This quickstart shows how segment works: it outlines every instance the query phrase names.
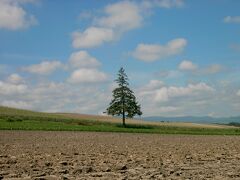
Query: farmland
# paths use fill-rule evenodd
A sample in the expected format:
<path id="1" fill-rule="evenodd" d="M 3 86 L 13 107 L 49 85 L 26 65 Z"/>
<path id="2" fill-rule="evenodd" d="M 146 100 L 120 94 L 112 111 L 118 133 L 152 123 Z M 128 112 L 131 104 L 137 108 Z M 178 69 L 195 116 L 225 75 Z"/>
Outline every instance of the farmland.
<path id="1" fill-rule="evenodd" d="M 238 152 L 240 151 L 239 140 L 240 128 L 231 126 L 211 124 L 178 123 L 160 122 L 147 122 L 140 120 L 127 120 L 127 126 L 125 129 L 121 124 L 121 119 L 105 116 L 85 115 L 81 114 L 59 113 L 43 113 L 4 107 L 0 107 L 0 165 L 1 169 L 0 174 L 0 178 L 13 179 L 45 179 L 49 180 L 60 179 L 166 179 L 239 179 L 240 175 L 240 168 L 237 166 L 240 162 L 240 157 Z"/>
<path id="2" fill-rule="evenodd" d="M 179 135 L 142 134 L 130 133 L 83 132 L 35 131 L 0 131 L 0 167 L 1 165 L 0 177 L 7 178 L 26 179 L 47 179 L 51 180 L 56 179 L 240 179 L 240 155 L 240 146 L 239 144 L 240 136 L 201 136 Z"/>

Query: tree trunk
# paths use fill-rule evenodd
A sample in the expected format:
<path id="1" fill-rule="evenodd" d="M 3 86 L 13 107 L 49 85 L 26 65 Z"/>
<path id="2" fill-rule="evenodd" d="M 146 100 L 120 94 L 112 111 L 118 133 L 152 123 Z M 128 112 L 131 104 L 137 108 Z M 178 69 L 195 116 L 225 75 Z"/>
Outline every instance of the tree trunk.
<path id="1" fill-rule="evenodd" d="M 125 111 L 123 107 L 122 121 L 123 121 L 123 127 L 126 127 L 125 120 Z"/>
<path id="2" fill-rule="evenodd" d="M 122 115 L 123 127 L 125 128 L 126 127 L 125 120 L 125 99 L 123 89 L 122 92 L 123 98 L 122 96 L 123 99 L 122 104 L 122 108 L 123 112 Z"/>

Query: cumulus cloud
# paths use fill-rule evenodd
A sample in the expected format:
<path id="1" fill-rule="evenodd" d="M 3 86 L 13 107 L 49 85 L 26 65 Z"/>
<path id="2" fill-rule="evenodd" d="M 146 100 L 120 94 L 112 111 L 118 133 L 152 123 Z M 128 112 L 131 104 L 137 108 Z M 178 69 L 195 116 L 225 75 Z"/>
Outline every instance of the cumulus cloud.
<path id="1" fill-rule="evenodd" d="M 93 18 L 92 25 L 83 31 L 76 31 L 72 33 L 72 40 L 73 38 L 72 46 L 75 48 L 91 48 L 99 46 L 107 42 L 111 42 L 118 39 L 125 32 L 141 27 L 143 23 L 146 12 L 155 7 L 168 8 L 175 7 L 179 7 L 183 5 L 183 0 L 156 0 L 154 1 L 144 1 L 136 3 L 132 1 L 121 1 L 107 5 L 102 11 L 103 15 L 96 16 Z M 86 18 L 93 17 L 93 14 L 89 12 L 82 12 L 79 18 Z"/>
<path id="2" fill-rule="evenodd" d="M 5 106 L 42 111 L 53 112 L 67 112 L 90 113 L 95 114 L 98 112 L 103 112 L 109 102 L 111 97 L 108 95 L 112 93 L 109 90 L 103 91 L 103 86 L 100 84 L 90 84 L 92 85 L 84 84 L 73 84 L 62 82 L 59 83 L 46 81 L 37 82 L 33 84 L 26 82 L 27 84 L 16 85 L 5 82 L 0 81 L 0 104 Z M 25 88 L 19 88 L 23 86 Z"/>
<path id="3" fill-rule="evenodd" d="M 30 103 L 23 101 L 7 100 L 3 100 L 5 101 L 0 102 L 2 106 L 17 108 L 22 109 L 31 109 L 32 107 L 32 105 Z"/>
<path id="4" fill-rule="evenodd" d="M 108 84 L 96 83 L 72 83 L 62 82 L 58 83 L 54 82 L 50 82 L 45 80 L 41 82 L 37 81 L 33 84 L 29 81 L 19 84 L 9 83 L 6 78 L 6 82 L 0 81 L 0 104 L 2 105 L 21 108 L 31 109 L 40 111 L 59 112 L 91 113 L 94 114 L 104 111 L 111 99 L 111 92 L 113 88 L 112 83 Z M 226 87 L 224 91 L 216 90 L 208 84 L 204 83 L 189 84 L 185 86 L 168 85 L 160 80 L 154 79 L 147 84 L 137 89 L 133 88 L 137 98 L 143 108 L 144 116 L 153 115 L 171 116 L 184 115 L 203 115 L 213 111 L 221 115 L 231 114 L 235 112 L 230 109 L 231 105 L 236 105 L 239 110 L 239 99 L 235 97 L 239 89 L 233 94 L 229 93 L 233 90 L 224 92 L 230 87 Z M 222 108 L 218 108 L 221 104 L 225 104 L 227 108 L 226 111 L 222 112 Z"/>
<path id="5" fill-rule="evenodd" d="M 240 16 L 227 16 L 222 20 L 226 23 L 240 23 Z"/>
<path id="6" fill-rule="evenodd" d="M 142 92 L 148 92 L 158 88 L 160 88 L 164 86 L 164 82 L 160 81 L 161 80 L 157 80 L 153 79 L 155 80 L 150 80 L 148 84 L 144 86 L 139 90 Z"/>
<path id="7" fill-rule="evenodd" d="M 72 44 L 74 48 L 90 48 L 98 46 L 106 42 L 109 42 L 114 40 L 114 34 L 113 30 L 109 28 L 97 27 L 89 27 L 83 32 L 77 31 L 72 34 L 73 41 Z"/>
<path id="8" fill-rule="evenodd" d="M 144 87 L 147 89 L 151 89 L 149 90 L 154 89 L 155 89 L 163 86 L 164 84 L 164 82 L 159 80 L 150 80 L 149 84 L 148 84 Z"/>
<path id="9" fill-rule="evenodd" d="M 22 6 L 22 4 L 33 2 L 35 1 L 33 0 L 27 0 L 29 1 L 23 0 L 1 0 L 0 3 L 0 30 L 1 28 L 4 29 L 15 30 L 24 29 L 36 24 L 37 24 L 37 20 L 36 19 L 33 15 L 26 12 Z"/>
<path id="10" fill-rule="evenodd" d="M 55 61 L 44 61 L 39 64 L 36 64 L 28 66 L 22 68 L 22 70 L 30 73 L 41 75 L 48 75 L 52 73 L 58 69 L 58 68 L 62 67 L 62 63 L 59 61 L 53 60 Z"/>
<path id="11" fill-rule="evenodd" d="M 202 83 L 194 84 L 189 84 L 185 87 L 169 86 L 171 87 L 165 86 L 159 88 L 155 88 L 153 85 L 152 88 L 142 88 L 139 92 L 140 96 L 148 96 L 158 102 L 164 102 L 168 101 L 172 98 L 178 97 L 191 96 L 197 95 L 203 93 L 207 93 L 215 91 L 214 88 L 213 88 L 205 83 L 201 82 Z M 149 87 L 150 83 L 151 84 L 151 80 L 150 82 L 146 87 Z"/>
<path id="12" fill-rule="evenodd" d="M 24 78 L 22 78 L 19 74 L 15 73 L 12 73 L 14 74 L 11 74 L 3 81 L 0 80 L 0 101 L 2 97 L 3 98 L 10 98 L 9 97 L 13 98 L 17 96 L 22 95 L 27 92 L 28 87 L 25 82 Z M 4 99 L 6 100 L 8 99 Z"/>
<path id="13" fill-rule="evenodd" d="M 72 53 L 69 59 L 70 66 L 74 68 L 95 68 L 100 66 L 101 64 L 96 58 L 91 56 L 87 51 L 80 51 Z"/>
<path id="14" fill-rule="evenodd" d="M 214 90 L 213 88 L 205 83 L 201 82 L 202 83 L 194 84 L 190 84 L 186 87 L 180 87 L 170 86 L 168 89 L 168 96 L 170 97 L 174 97 L 190 95 L 195 95 L 199 93 L 200 92 L 213 92 Z"/>
<path id="15" fill-rule="evenodd" d="M 214 101 L 212 99 L 217 96 L 218 91 L 211 86 L 203 82 L 195 83 L 194 84 L 190 83 L 184 86 L 168 85 L 158 80 L 150 80 L 145 86 L 138 88 L 136 92 L 136 96 L 138 97 L 143 109 L 144 115 L 147 116 L 161 115 L 162 116 L 173 116 L 190 115 L 197 114 L 201 111 L 200 115 L 204 114 L 204 112 L 208 112 L 209 105 Z M 199 102 L 207 102 L 203 105 L 199 105 Z M 200 106 L 206 109 L 200 110 Z"/>
<path id="16" fill-rule="evenodd" d="M 192 62 L 188 60 L 184 60 L 179 64 L 178 69 L 184 71 L 193 71 L 197 69 L 199 67 L 197 65 L 192 63 Z"/>
<path id="17" fill-rule="evenodd" d="M 209 92 L 213 92 L 214 90 L 213 88 L 204 83 L 199 83 L 197 84 L 190 84 L 186 87 L 178 87 L 172 86 L 168 87 L 164 87 L 156 91 L 156 98 L 155 100 L 160 102 L 163 101 L 167 101 L 171 98 L 177 97 L 188 96 L 196 95 L 200 93 Z"/>
<path id="18" fill-rule="evenodd" d="M 133 57 L 139 60 L 141 60 L 147 62 L 151 62 L 165 58 L 176 55 L 182 52 L 187 44 L 187 40 L 186 40 L 182 38 L 178 38 L 180 39 L 176 39 L 169 41 L 166 45 L 152 44 L 138 44 L 138 45 L 134 51 L 132 53 Z"/>
<path id="19" fill-rule="evenodd" d="M 14 84 L 19 84 L 25 81 L 24 80 L 19 74 L 13 73 L 15 74 L 11 74 L 7 79 L 7 82 Z"/>
<path id="20" fill-rule="evenodd" d="M 104 8 L 104 12 L 106 15 L 106 16 L 99 18 L 95 20 L 95 23 L 99 25 L 99 26 L 111 28 L 117 31 L 123 32 L 140 27 L 142 23 L 143 18 L 141 14 L 140 13 L 140 9 L 138 5 L 133 2 L 127 1 L 121 1 L 114 4 L 109 5 Z"/>
<path id="21" fill-rule="evenodd" d="M 24 84 L 14 84 L 6 82 L 0 81 L 0 94 L 3 95 L 11 95 L 22 94 L 26 92 L 27 88 L 28 87 Z"/>
<path id="22" fill-rule="evenodd" d="M 141 26 L 143 17 L 140 13 L 140 9 L 138 5 L 133 2 L 127 1 L 122 1 L 112 4 L 106 6 L 103 11 L 105 15 L 101 17 L 93 19 L 94 26 L 92 26 L 83 31 L 84 32 L 77 31 L 72 34 L 72 38 L 73 40 L 72 44 L 74 48 L 90 48 L 99 46 L 104 43 L 113 41 L 117 39 L 123 33 Z"/>
<path id="23" fill-rule="evenodd" d="M 82 83 L 94 83 L 105 82 L 108 78 L 107 74 L 96 69 L 90 69 L 82 68 L 74 71 L 73 72 L 68 80 L 68 82 L 75 84 Z"/>
<path id="24" fill-rule="evenodd" d="M 211 64 L 204 67 L 200 67 L 192 62 L 192 61 L 187 60 L 183 60 L 178 66 L 178 69 L 182 71 L 188 71 L 193 73 L 193 75 L 209 75 L 218 73 L 224 70 L 225 68 L 225 67 L 219 64 Z"/>

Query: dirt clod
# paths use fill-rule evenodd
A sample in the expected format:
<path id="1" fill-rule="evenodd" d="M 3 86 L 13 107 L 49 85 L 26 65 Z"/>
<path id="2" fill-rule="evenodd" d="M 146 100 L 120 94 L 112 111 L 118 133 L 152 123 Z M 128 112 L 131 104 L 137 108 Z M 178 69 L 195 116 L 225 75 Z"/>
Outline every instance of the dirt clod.
<path id="1" fill-rule="evenodd" d="M 7 131 L 0 131 L 0 179 L 44 179 L 48 180 L 63 179 L 201 179 L 240 179 L 240 136 L 203 136 L 169 135 L 137 134 L 122 133 L 66 132 Z"/>

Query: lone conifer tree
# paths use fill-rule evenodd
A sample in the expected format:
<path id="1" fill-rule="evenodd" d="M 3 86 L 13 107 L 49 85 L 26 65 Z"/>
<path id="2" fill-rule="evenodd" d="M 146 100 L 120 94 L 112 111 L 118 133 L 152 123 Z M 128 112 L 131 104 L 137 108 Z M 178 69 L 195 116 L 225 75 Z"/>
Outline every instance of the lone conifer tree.
<path id="1" fill-rule="evenodd" d="M 107 109 L 107 113 L 110 115 L 118 115 L 118 116 L 122 115 L 123 126 L 126 127 L 125 121 L 125 117 L 131 118 L 135 116 L 136 115 L 142 115 L 142 113 L 140 109 L 140 105 L 137 102 L 132 90 L 130 90 L 127 76 L 124 69 L 122 68 L 121 67 L 118 73 L 118 77 L 115 81 L 118 83 L 118 87 L 113 90 L 113 98 L 108 108 Z"/>

